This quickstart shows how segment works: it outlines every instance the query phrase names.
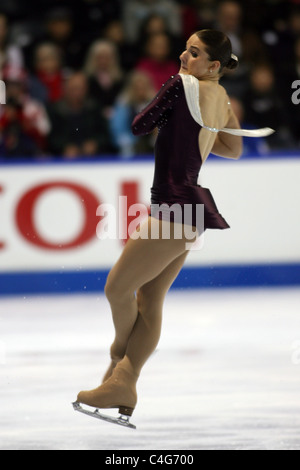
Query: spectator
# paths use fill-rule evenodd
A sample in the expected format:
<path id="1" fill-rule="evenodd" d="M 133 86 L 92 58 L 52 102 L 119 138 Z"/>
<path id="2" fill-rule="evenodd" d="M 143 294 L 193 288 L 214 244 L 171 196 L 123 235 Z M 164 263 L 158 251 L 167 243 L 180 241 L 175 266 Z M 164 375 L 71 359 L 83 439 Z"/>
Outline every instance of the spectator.
<path id="1" fill-rule="evenodd" d="M 114 108 L 110 123 L 112 136 L 121 156 L 126 158 L 134 156 L 136 154 L 145 154 L 153 152 L 155 138 L 151 135 L 137 137 L 132 134 L 131 127 L 132 122 L 136 114 L 140 112 L 151 100 L 155 94 L 151 81 L 148 75 L 137 71 L 130 76 L 128 83 L 118 100 Z"/>
<path id="2" fill-rule="evenodd" d="M 27 92 L 33 99 L 46 105 L 61 102 L 65 78 L 76 71 L 87 68 L 89 96 L 102 111 L 106 120 L 122 105 L 125 98 L 116 101 L 124 87 L 129 73 L 135 70 L 149 74 L 155 82 L 155 92 L 167 78 L 178 71 L 177 59 L 185 45 L 185 39 L 195 29 L 214 28 L 223 30 L 232 40 L 234 52 L 239 58 L 239 69 L 233 74 L 227 73 L 220 81 L 230 95 L 242 101 L 246 98 L 246 121 L 256 127 L 249 102 L 262 103 L 262 95 L 254 91 L 250 80 L 251 70 L 262 63 L 281 64 L 276 69 L 276 78 L 278 85 L 274 106 L 283 109 L 283 119 L 291 132 L 281 122 L 277 133 L 268 140 L 272 148 L 282 147 L 293 142 L 299 143 L 300 105 L 296 106 L 291 100 L 293 82 L 300 78 L 300 39 L 300 0 L 187 0 L 115 0 L 111 2 L 99 0 L 38 0 L 0 0 L 0 80 L 9 72 L 27 68 L 26 82 Z M 10 98 L 8 111 L 13 115 L 17 105 L 14 98 Z M 173 60 L 177 65 L 170 70 L 165 65 Z M 254 118 L 259 120 L 259 111 Z M 30 149 L 29 154 L 37 151 Z"/>
<path id="3" fill-rule="evenodd" d="M 85 45 L 83 37 L 76 32 L 72 12 L 66 8 L 56 8 L 51 10 L 47 15 L 46 22 L 46 35 L 42 42 L 52 42 L 58 47 L 63 58 L 63 62 L 65 67 L 76 70 L 80 69 L 83 65 L 85 51 L 84 47 Z"/>
<path id="4" fill-rule="evenodd" d="M 145 46 L 145 56 L 138 62 L 136 69 L 148 74 L 152 81 L 155 89 L 157 91 L 161 88 L 162 84 L 166 82 L 171 76 L 179 72 L 179 64 L 174 60 L 170 59 L 170 55 L 171 49 L 169 37 L 163 33 L 157 33 L 149 36 Z"/>
<path id="5" fill-rule="evenodd" d="M 119 59 L 116 47 L 112 42 L 105 40 L 98 40 L 91 45 L 86 62 L 85 71 L 89 79 L 90 96 L 102 107 L 105 117 L 109 118 L 115 101 L 124 85 L 124 77 L 119 63 Z"/>
<path id="6" fill-rule="evenodd" d="M 273 19 L 273 23 L 270 28 L 265 30 L 263 34 L 263 39 L 268 48 L 271 59 L 273 63 L 279 63 L 285 67 L 293 61 L 293 49 L 295 41 L 300 35 L 300 6 L 289 9 L 288 6 L 280 4 L 281 9 L 275 13 L 276 15 Z"/>
<path id="7" fill-rule="evenodd" d="M 287 27 L 287 32 L 288 38 L 286 44 L 285 54 L 285 58 L 290 59 L 294 58 L 293 57 L 293 50 L 295 42 L 300 36 L 300 7 L 299 2 L 297 8 L 296 6 L 292 9 L 288 18 Z"/>
<path id="8" fill-rule="evenodd" d="M 229 36 L 232 43 L 233 49 L 238 56 L 242 56 L 243 49 L 242 44 L 241 36 L 242 30 L 242 23 L 243 17 L 241 5 L 237 1 L 233 0 L 223 0 L 219 5 L 217 12 L 217 25 L 223 32 Z"/>
<path id="9" fill-rule="evenodd" d="M 288 115 L 283 103 L 276 88 L 274 73 L 272 67 L 267 64 L 258 64 L 252 69 L 250 76 L 250 87 L 244 100 L 246 113 L 246 121 L 251 123 L 258 127 L 262 127 L 269 126 L 277 131 L 266 139 L 271 149 L 290 148 L 292 139 L 291 134 L 288 128 Z"/>
<path id="10" fill-rule="evenodd" d="M 6 68 L 14 68 L 17 70 L 23 67 L 23 56 L 20 48 L 15 45 L 10 43 L 9 38 L 9 30 L 8 19 L 5 14 L 0 12 L 0 80 L 4 73 Z"/>
<path id="11" fill-rule="evenodd" d="M 114 20 L 109 22 L 107 26 L 104 31 L 104 39 L 108 40 L 108 41 L 113 43 L 117 49 L 118 56 L 120 60 L 121 69 L 130 72 L 135 65 L 137 61 L 137 56 L 136 47 L 129 43 L 126 38 L 123 25 L 120 20 Z"/>
<path id="12" fill-rule="evenodd" d="M 52 124 L 52 130 L 49 141 L 50 145 L 50 150 L 56 155 L 61 155 L 67 158 L 76 158 L 82 156 L 93 156 L 111 151 L 110 139 L 107 124 L 102 115 L 101 110 L 97 105 L 88 99 L 88 85 L 87 80 L 84 74 L 77 72 L 67 79 L 64 86 L 64 91 L 63 98 L 49 107 L 49 111 Z"/>
<path id="13" fill-rule="evenodd" d="M 245 30 L 242 37 L 243 43 L 243 60 L 250 68 L 257 63 L 269 62 L 269 54 L 267 48 L 260 38 L 256 31 L 250 30 Z"/>
<path id="14" fill-rule="evenodd" d="M 72 0 L 72 8 L 76 15 L 77 27 L 78 32 L 82 32 L 82 36 L 86 38 L 89 44 L 96 40 L 100 36 L 110 22 L 121 20 L 121 12 L 123 0 L 104 1 L 102 0 L 76 0 Z"/>
<path id="15" fill-rule="evenodd" d="M 216 19 L 216 15 L 217 7 L 218 0 L 193 0 L 192 3 L 193 8 L 192 13 L 194 13 L 194 21 L 197 20 L 198 29 L 211 29 L 214 25 Z M 188 37 L 192 34 L 194 30 L 190 28 L 186 37 Z M 184 0 L 182 0 L 182 3 L 185 3 Z M 192 19 L 189 21 L 192 22 Z M 196 14 L 195 12 L 196 9 Z"/>
<path id="16" fill-rule="evenodd" d="M 266 48 L 257 31 L 248 26 L 244 27 L 244 21 L 247 21 L 243 14 L 243 10 L 241 6 L 237 1 L 231 0 L 224 0 L 219 6 L 217 16 L 217 27 L 227 34 L 232 43 L 234 53 L 239 57 L 239 67 L 234 74 L 226 74 L 222 80 L 222 85 L 227 89 L 228 93 L 237 96 L 242 99 L 248 87 L 248 79 L 251 68 L 257 63 L 268 62 L 268 53 Z"/>
<path id="17" fill-rule="evenodd" d="M 205 15 L 207 11 L 206 9 L 208 0 L 198 0 L 198 2 L 195 0 L 187 2 L 184 0 L 179 0 L 178 2 L 180 11 L 181 31 L 182 40 L 183 39 L 185 43 L 191 35 L 197 30 L 204 29 L 210 26 L 210 24 L 205 23 Z M 198 5 L 199 7 L 199 14 L 201 8 L 201 14 L 198 15 Z M 199 3 L 199 5 L 196 4 Z"/>
<path id="18" fill-rule="evenodd" d="M 249 65 L 245 62 L 244 57 L 243 42 L 242 35 L 243 31 L 242 22 L 243 18 L 241 5 L 236 0 L 224 0 L 219 5 L 217 12 L 217 20 L 214 27 L 224 32 L 230 39 L 232 43 L 233 52 L 239 57 L 239 68 L 232 74 L 230 72 L 223 77 L 221 82 L 229 94 L 242 98 L 247 88 L 249 69 Z"/>
<path id="19" fill-rule="evenodd" d="M 34 23 L 26 27 L 22 35 L 22 28 L 18 36 L 25 36 L 25 42 L 23 49 L 27 68 L 32 72 L 34 69 L 34 54 L 36 49 L 40 44 L 47 43 L 51 43 L 56 45 L 60 52 L 64 66 L 65 67 L 72 70 L 78 70 L 82 68 L 85 55 L 88 45 L 89 35 L 84 33 L 83 28 L 76 28 L 76 20 L 77 16 L 76 7 L 76 2 L 72 2 L 74 6 L 73 11 L 59 2 L 52 1 L 52 6 L 50 1 L 47 5 L 36 5 L 33 15 L 37 15 L 39 11 L 38 26 Z M 53 3 L 58 3 L 54 7 Z"/>
<path id="20" fill-rule="evenodd" d="M 186 41 L 179 37 L 171 33 L 168 26 L 168 22 L 161 15 L 155 14 L 150 14 L 141 25 L 137 42 L 137 46 L 140 55 L 143 55 L 145 50 L 145 46 L 149 37 L 156 34 L 163 34 L 169 36 L 170 48 L 170 58 L 177 60 L 179 56 L 185 48 Z"/>
<path id="21" fill-rule="evenodd" d="M 126 36 L 132 44 L 137 41 L 141 25 L 145 20 L 147 18 L 154 13 L 164 18 L 168 25 L 168 29 L 174 36 L 180 36 L 182 29 L 180 13 L 180 9 L 177 3 L 173 0 L 126 0 L 123 4 L 123 20 Z"/>
<path id="22" fill-rule="evenodd" d="M 32 78 L 31 83 L 31 92 L 32 96 L 36 97 L 41 95 L 41 89 L 43 89 L 43 94 L 45 97 L 46 102 L 54 102 L 59 100 L 62 96 L 64 76 L 60 52 L 56 45 L 51 43 L 43 43 L 38 46 L 35 52 L 35 74 Z"/>
<path id="23" fill-rule="evenodd" d="M 27 78 L 24 71 L 13 68 L 7 70 L 5 75 L 7 100 L 7 104 L 1 108 L 2 112 L 0 116 L 0 142 L 1 154 L 9 157 L 38 156 L 45 154 L 47 142 L 47 137 L 50 131 L 50 122 L 45 109 L 42 104 L 32 99 L 27 92 Z"/>

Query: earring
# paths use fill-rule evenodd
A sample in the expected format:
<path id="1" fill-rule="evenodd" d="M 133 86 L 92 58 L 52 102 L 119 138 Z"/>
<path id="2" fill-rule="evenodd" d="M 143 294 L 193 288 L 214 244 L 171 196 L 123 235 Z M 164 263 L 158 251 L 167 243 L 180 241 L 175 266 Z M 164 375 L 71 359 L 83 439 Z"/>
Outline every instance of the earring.
<path id="1" fill-rule="evenodd" d="M 211 73 L 214 71 L 210 70 L 210 74 Z"/>

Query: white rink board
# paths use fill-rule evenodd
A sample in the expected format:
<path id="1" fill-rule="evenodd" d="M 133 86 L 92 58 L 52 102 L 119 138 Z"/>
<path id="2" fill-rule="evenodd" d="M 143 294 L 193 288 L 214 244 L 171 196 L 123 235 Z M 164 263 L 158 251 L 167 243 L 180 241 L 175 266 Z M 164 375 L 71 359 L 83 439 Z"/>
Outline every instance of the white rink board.
<path id="1" fill-rule="evenodd" d="M 299 185 L 300 159 L 295 158 L 277 159 L 260 159 L 255 158 L 236 161 L 221 159 L 208 160 L 202 169 L 199 182 L 202 186 L 210 188 L 220 212 L 232 227 L 229 231 L 210 230 L 206 231 L 203 250 L 191 252 L 185 266 L 197 266 L 272 263 L 300 263 L 300 224 L 299 209 L 300 189 Z M 92 163 L 56 163 L 6 165 L 0 166 L 0 272 L 41 271 L 107 269 L 114 263 L 120 254 L 123 246 L 119 239 L 100 241 L 95 234 L 87 243 L 65 250 L 52 250 L 29 243 L 22 234 L 16 220 L 17 207 L 27 193 L 43 184 L 73 184 L 85 188 L 99 201 L 117 206 L 122 185 L 128 184 L 135 188 L 140 203 L 149 205 L 154 165 L 151 161 L 140 162 L 98 162 Z M 72 190 L 59 186 L 43 192 L 36 199 L 32 213 L 33 225 L 41 238 L 51 244 L 63 244 L 75 240 L 85 223 L 85 213 L 79 195 Z M 30 214 L 24 214 L 27 220 Z"/>

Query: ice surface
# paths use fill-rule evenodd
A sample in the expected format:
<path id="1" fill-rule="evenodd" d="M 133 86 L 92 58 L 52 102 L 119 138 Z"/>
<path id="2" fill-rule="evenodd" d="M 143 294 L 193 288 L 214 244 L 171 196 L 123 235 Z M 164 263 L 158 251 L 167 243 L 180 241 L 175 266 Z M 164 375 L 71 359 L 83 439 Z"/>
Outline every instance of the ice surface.
<path id="1" fill-rule="evenodd" d="M 278 449 L 300 450 L 300 289 L 280 289 L 250 290 L 225 290 L 173 291 L 168 294 L 165 305 L 163 331 L 158 349 L 145 366 L 138 386 L 139 402 L 131 420 L 138 430 L 130 430 L 89 418 L 73 411 L 71 404 L 80 390 L 97 386 L 108 364 L 108 349 L 113 337 L 113 332 L 108 303 L 103 296 L 84 296 L 0 299 L 0 449 L 86 450 L 93 449 L 116 450 L 133 450 L 257 449 L 269 450 Z"/>

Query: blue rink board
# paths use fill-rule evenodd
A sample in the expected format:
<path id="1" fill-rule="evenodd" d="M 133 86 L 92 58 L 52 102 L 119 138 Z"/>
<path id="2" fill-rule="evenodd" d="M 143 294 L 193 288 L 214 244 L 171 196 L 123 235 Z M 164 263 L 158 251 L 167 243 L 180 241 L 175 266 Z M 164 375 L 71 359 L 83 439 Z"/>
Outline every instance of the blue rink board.
<path id="1" fill-rule="evenodd" d="M 217 288 L 275 287 L 300 286 L 300 264 L 265 264 L 263 265 L 240 265 L 218 266 L 195 268 L 189 267 L 183 268 L 181 272 L 171 288 L 176 289 Z M 64 271 L 62 272 L 31 272 L 11 273 L 0 274 L 0 295 L 21 295 L 44 294 L 99 293 L 103 292 L 104 287 L 108 271 L 86 271 L 74 272 Z"/>

